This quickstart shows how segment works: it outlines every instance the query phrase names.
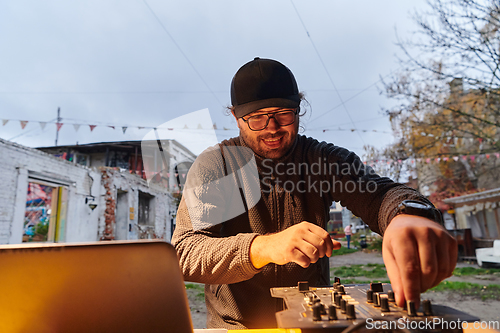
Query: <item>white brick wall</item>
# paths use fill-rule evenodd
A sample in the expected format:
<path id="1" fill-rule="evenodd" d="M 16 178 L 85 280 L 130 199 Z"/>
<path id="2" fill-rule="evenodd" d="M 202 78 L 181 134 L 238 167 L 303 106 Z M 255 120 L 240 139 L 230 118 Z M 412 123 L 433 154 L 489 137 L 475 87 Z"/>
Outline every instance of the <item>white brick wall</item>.
<path id="1" fill-rule="evenodd" d="M 35 173 L 44 175 L 52 179 L 56 179 L 68 183 L 68 200 L 66 226 L 63 241 L 72 242 L 96 241 L 102 238 L 105 225 L 104 213 L 106 209 L 105 198 L 105 189 L 102 183 L 102 170 L 90 169 L 52 156 L 43 152 L 0 139 L 0 208 L 0 244 L 21 243 L 22 238 L 28 181 L 29 175 Z M 134 175 L 108 168 L 106 172 L 112 175 L 110 190 L 116 201 L 118 190 L 125 191 L 129 194 L 128 205 L 134 209 L 134 219 L 129 221 L 133 227 L 137 223 L 138 200 L 139 190 L 155 197 L 155 220 L 154 231 L 157 236 L 170 242 L 170 214 L 173 197 L 160 187 L 149 187 L 146 181 Z M 93 195 L 98 206 L 93 212 L 84 201 L 89 195 Z M 135 239 L 139 237 L 136 229 L 132 228 L 126 239 Z"/>
<path id="2" fill-rule="evenodd" d="M 13 243 L 20 243 L 22 239 L 22 229 L 24 221 L 24 212 L 19 209 L 26 206 L 27 184 L 27 176 L 32 171 L 52 178 L 70 182 L 69 188 L 68 209 L 65 238 L 76 240 L 74 235 L 79 233 L 78 241 L 97 241 L 97 233 L 80 233 L 82 229 L 81 224 L 85 224 L 89 230 L 97 230 L 97 213 L 91 213 L 89 208 L 85 204 L 85 197 L 90 195 L 90 185 L 92 181 L 89 175 L 94 178 L 93 195 L 99 197 L 100 174 L 89 169 L 52 156 L 37 150 L 0 139 L 0 184 L 3 184 L 0 188 L 0 244 Z"/>
<path id="3" fill-rule="evenodd" d="M 130 208 L 133 208 L 134 216 L 132 220 L 128 219 L 128 222 L 131 226 L 127 239 L 137 239 L 140 237 L 137 226 L 138 220 L 139 192 L 144 192 L 154 197 L 154 231 L 157 236 L 162 238 L 167 241 L 170 241 L 171 230 L 170 223 L 170 212 L 173 208 L 173 199 L 171 195 L 165 191 L 162 187 L 153 185 L 150 187 L 145 180 L 129 173 L 108 168 L 106 171 L 111 177 L 111 192 L 116 201 L 118 191 L 127 192 L 129 206 L 127 210 L 130 217 Z M 105 228 L 105 222 L 104 211 L 106 207 L 104 192 L 103 188 L 98 208 L 100 212 L 99 215 L 98 238 L 102 238 Z"/>

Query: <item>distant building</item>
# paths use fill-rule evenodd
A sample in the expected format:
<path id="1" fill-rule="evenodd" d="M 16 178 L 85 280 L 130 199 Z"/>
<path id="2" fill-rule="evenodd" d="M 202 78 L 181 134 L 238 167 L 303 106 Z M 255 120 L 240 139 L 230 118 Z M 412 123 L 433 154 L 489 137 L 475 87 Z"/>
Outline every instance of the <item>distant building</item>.
<path id="1" fill-rule="evenodd" d="M 337 230 L 343 230 L 342 223 L 342 206 L 337 202 L 333 202 L 333 203 L 330 208 L 329 213 L 329 220 L 327 223 L 327 230 L 330 234 L 331 233 Z"/>
<path id="2" fill-rule="evenodd" d="M 455 227 L 454 233 L 459 243 L 459 251 L 462 256 L 467 257 L 474 256 L 474 250 L 477 248 L 492 247 L 495 240 L 500 239 L 500 188 L 496 188 L 490 190 L 444 199 L 444 202 L 452 206 L 453 208 Z"/>
<path id="3" fill-rule="evenodd" d="M 195 156 L 186 148 L 174 140 L 161 141 L 162 148 L 142 157 L 140 141 L 103 143 L 34 149 L 0 139 L 1 170 L 0 181 L 3 185 L 0 189 L 0 244 L 12 244 L 31 241 L 42 242 L 77 242 L 107 240 L 121 240 L 147 238 L 160 238 L 169 241 L 175 226 L 176 200 L 173 195 L 180 191 L 179 186 Z M 146 179 L 161 174 L 159 181 L 154 178 L 148 183 Z"/>
<path id="4" fill-rule="evenodd" d="M 190 165 L 196 159 L 196 155 L 184 146 L 175 140 L 160 140 L 161 148 L 159 146 L 158 141 L 136 141 L 106 142 L 76 145 L 42 147 L 36 148 L 49 154 L 77 164 L 92 168 L 105 167 L 113 167 L 129 171 L 140 176 L 145 180 L 149 176 L 163 172 L 162 176 L 164 181 L 164 185 L 171 191 L 179 190 L 178 184 L 183 182 Z"/>

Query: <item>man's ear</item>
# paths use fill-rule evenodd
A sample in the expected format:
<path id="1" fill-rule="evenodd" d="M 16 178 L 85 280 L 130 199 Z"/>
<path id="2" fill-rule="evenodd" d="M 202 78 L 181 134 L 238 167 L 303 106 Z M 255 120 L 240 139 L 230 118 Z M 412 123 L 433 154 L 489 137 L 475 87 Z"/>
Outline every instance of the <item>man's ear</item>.
<path id="1" fill-rule="evenodd" d="M 237 118 L 234 112 L 234 110 L 231 111 L 231 112 L 235 119 L 237 124 L 238 128 L 241 129 L 240 125 L 239 118 Z"/>

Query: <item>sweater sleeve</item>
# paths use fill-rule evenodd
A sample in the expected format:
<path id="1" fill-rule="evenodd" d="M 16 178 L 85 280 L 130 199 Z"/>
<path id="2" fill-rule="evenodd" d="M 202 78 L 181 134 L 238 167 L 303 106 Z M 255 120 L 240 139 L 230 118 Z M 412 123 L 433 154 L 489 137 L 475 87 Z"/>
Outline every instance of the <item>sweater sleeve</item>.
<path id="1" fill-rule="evenodd" d="M 238 186 L 231 186 L 231 180 L 224 171 L 224 165 L 222 157 L 216 148 L 201 154 L 190 169 L 177 215 L 176 227 L 171 241 L 178 253 L 180 264 L 185 280 L 209 284 L 229 284 L 248 280 L 260 271 L 253 266 L 250 259 L 250 246 L 257 233 L 242 233 L 232 236 L 221 235 L 223 223 L 239 213 L 232 201 L 236 198 L 240 200 Z"/>
<path id="2" fill-rule="evenodd" d="M 172 243 L 177 250 L 180 262 L 181 270 L 186 281 L 198 282 L 209 284 L 227 284 L 240 282 L 251 278 L 260 271 L 253 266 L 250 259 L 250 246 L 253 240 L 258 235 L 253 233 L 246 233 L 228 237 L 220 237 L 220 231 L 221 225 L 216 225 L 208 228 L 197 230 L 193 230 L 188 211 L 184 199 L 182 199 L 177 214 L 177 224 L 172 239 Z"/>
<path id="3" fill-rule="evenodd" d="M 364 164 L 356 154 L 344 148 L 331 144 L 317 142 L 312 145 L 318 144 L 321 158 L 327 158 L 329 169 L 325 176 L 332 183 L 331 200 L 340 201 L 341 205 L 348 208 L 351 212 L 368 224 L 371 230 L 383 235 L 387 227 L 395 215 L 399 205 L 404 200 L 416 200 L 432 205 L 430 201 L 413 188 L 397 183 L 386 177 L 382 177 L 375 173 L 371 167 Z M 316 152 L 311 159 L 317 160 Z M 316 148 L 309 151 L 318 151 Z"/>

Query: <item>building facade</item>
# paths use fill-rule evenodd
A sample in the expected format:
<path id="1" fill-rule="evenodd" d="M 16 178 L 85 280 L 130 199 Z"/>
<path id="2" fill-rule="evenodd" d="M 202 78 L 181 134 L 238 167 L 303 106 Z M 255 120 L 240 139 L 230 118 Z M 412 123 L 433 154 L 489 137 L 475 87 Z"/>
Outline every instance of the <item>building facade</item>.
<path id="1" fill-rule="evenodd" d="M 160 238 L 169 241 L 175 225 L 176 202 L 171 190 L 179 191 L 175 177 L 176 159 L 170 158 L 169 165 L 174 171 L 169 186 L 164 182 L 157 183 L 146 180 L 144 169 L 139 163 L 142 159 L 139 148 L 130 144 L 125 154 L 122 147 L 112 150 L 121 143 L 98 144 L 94 151 L 87 145 L 81 150 L 57 147 L 53 147 L 53 155 L 37 149 L 30 148 L 0 139 L 1 169 L 0 180 L 3 185 L 0 189 L 0 244 L 13 244 L 25 242 L 82 242 L 106 240 L 124 240 L 146 238 Z M 176 156 L 179 160 L 183 160 L 185 156 L 194 157 L 187 149 Z M 128 153 L 128 163 L 136 169 L 123 168 L 126 153 Z M 66 154 L 59 154 L 62 148 Z M 130 145 L 134 153 L 130 154 Z"/>

